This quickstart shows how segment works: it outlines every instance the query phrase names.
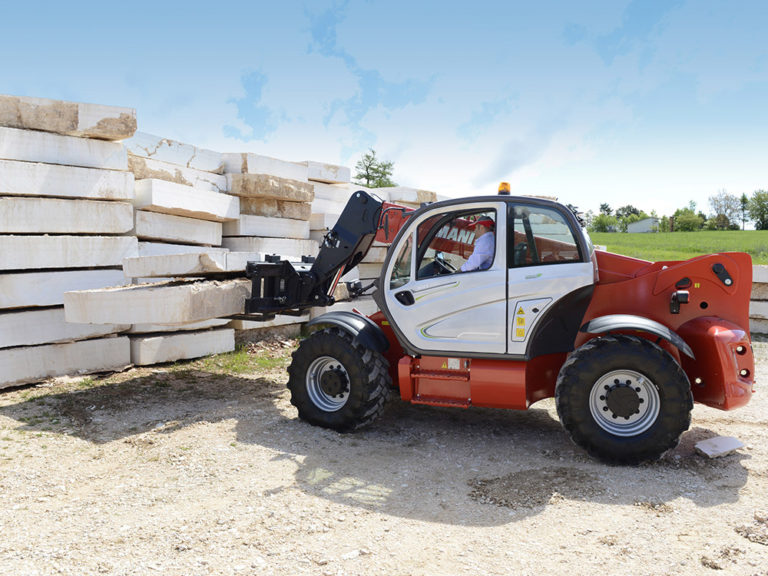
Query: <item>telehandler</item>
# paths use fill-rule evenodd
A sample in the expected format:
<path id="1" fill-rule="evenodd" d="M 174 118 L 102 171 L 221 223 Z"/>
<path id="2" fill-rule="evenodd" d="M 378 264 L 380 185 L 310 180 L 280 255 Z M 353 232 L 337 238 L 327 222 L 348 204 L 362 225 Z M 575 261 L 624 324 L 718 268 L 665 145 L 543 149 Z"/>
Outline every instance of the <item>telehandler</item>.
<path id="1" fill-rule="evenodd" d="M 276 314 L 296 314 L 311 307 L 331 305 L 337 282 L 362 260 L 375 239 L 390 244 L 373 297 L 380 310 L 369 317 L 349 311 L 330 311 L 308 323 L 319 328 L 301 342 L 288 369 L 291 399 L 303 421 L 340 431 L 350 431 L 371 423 L 381 414 L 394 390 L 406 402 L 436 406 L 525 409 L 540 400 L 554 396 L 560 421 L 574 442 L 599 459 L 615 463 L 635 464 L 659 458 L 677 443 L 690 424 L 693 401 L 725 410 L 746 405 L 754 391 L 754 363 L 748 321 L 752 268 L 750 255 L 732 252 L 707 255 L 684 261 L 651 262 L 595 250 L 577 215 L 570 208 L 551 200 L 505 194 L 440 201 L 412 210 L 383 202 L 362 190 L 353 194 L 334 228 L 327 233 L 317 256 L 296 264 L 276 257 L 248 264 L 247 274 L 252 280 L 252 294 L 245 307 L 247 317 L 267 319 Z M 482 242 L 491 250 L 483 265 L 470 270 L 466 265 L 480 237 L 477 228 L 492 236 Z"/>

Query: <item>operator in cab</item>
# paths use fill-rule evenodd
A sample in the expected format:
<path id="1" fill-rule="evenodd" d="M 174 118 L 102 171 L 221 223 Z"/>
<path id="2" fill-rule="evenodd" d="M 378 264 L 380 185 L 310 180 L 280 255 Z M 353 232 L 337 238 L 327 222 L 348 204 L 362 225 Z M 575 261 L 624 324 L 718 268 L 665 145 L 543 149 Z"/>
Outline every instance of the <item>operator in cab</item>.
<path id="1" fill-rule="evenodd" d="M 464 272 L 476 270 L 484 270 L 490 267 L 493 261 L 495 245 L 495 238 L 494 234 L 495 224 L 491 218 L 484 216 L 469 225 L 469 229 L 474 229 L 475 233 L 475 240 L 473 252 L 467 261 L 461 266 L 460 270 Z"/>

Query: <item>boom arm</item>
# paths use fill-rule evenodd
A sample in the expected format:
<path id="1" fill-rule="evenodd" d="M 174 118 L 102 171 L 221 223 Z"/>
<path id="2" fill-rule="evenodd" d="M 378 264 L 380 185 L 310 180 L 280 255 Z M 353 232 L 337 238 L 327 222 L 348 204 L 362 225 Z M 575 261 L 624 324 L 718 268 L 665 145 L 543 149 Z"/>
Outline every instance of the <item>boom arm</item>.
<path id="1" fill-rule="evenodd" d="M 278 313 L 286 314 L 297 313 L 314 306 L 325 306 L 333 304 L 333 293 L 341 276 L 352 269 L 365 257 L 374 239 L 392 237 L 402 223 L 405 209 L 398 207 L 393 216 L 392 205 L 386 205 L 363 191 L 358 191 L 351 197 L 334 227 L 326 235 L 316 258 L 303 257 L 301 263 L 294 263 L 274 257 L 268 257 L 266 262 L 249 262 L 245 272 L 252 281 L 251 297 L 245 302 L 245 313 L 269 317 Z"/>

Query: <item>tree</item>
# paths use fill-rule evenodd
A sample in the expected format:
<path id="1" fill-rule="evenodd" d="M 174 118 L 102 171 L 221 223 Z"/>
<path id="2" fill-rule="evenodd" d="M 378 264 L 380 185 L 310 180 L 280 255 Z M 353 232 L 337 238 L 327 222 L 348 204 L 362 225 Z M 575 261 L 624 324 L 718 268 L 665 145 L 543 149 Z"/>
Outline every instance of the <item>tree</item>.
<path id="1" fill-rule="evenodd" d="M 742 225 L 742 230 L 746 229 L 745 228 L 745 224 L 748 219 L 749 207 L 749 200 L 745 193 L 743 193 L 740 198 L 740 217 Z"/>
<path id="2" fill-rule="evenodd" d="M 750 217 L 755 223 L 755 228 L 758 230 L 768 230 L 768 191 L 762 190 L 756 190 L 753 194 L 748 203 L 748 210 Z"/>
<path id="3" fill-rule="evenodd" d="M 619 223 L 616 218 L 605 213 L 601 213 L 594 218 L 589 229 L 590 232 L 615 232 Z"/>
<path id="4" fill-rule="evenodd" d="M 610 216 L 612 212 L 612 209 L 608 203 L 601 203 L 600 206 L 599 211 L 600 209 L 600 214 L 604 214 L 605 215 Z"/>
<path id="5" fill-rule="evenodd" d="M 632 215 L 640 216 L 642 212 L 635 207 L 631 205 L 626 205 L 616 209 L 615 216 L 620 219 L 625 218 Z"/>
<path id="6" fill-rule="evenodd" d="M 394 167 L 393 161 L 381 161 L 377 159 L 375 151 L 371 148 L 355 165 L 355 183 L 371 188 L 377 188 L 397 186 L 395 182 L 391 180 Z"/>
<path id="7" fill-rule="evenodd" d="M 719 230 L 724 230 L 728 229 L 739 220 L 739 216 L 741 208 L 741 204 L 739 200 L 736 196 L 729 194 L 724 190 L 720 190 L 716 195 L 709 197 L 709 202 L 713 219 L 715 220 L 715 228 Z"/>
<path id="8" fill-rule="evenodd" d="M 691 202 L 687 208 L 678 209 L 673 215 L 674 231 L 696 231 L 700 229 L 704 222 L 703 218 L 695 213 L 695 203 Z"/>

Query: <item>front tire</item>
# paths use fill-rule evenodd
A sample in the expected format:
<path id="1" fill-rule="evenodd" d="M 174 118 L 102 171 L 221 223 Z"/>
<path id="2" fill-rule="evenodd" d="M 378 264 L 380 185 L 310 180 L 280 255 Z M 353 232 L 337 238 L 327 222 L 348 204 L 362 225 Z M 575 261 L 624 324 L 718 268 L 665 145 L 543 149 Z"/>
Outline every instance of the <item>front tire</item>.
<path id="1" fill-rule="evenodd" d="M 343 432 L 350 431 L 370 424 L 382 413 L 390 395 L 391 381 L 386 360 L 381 353 L 365 348 L 348 333 L 336 327 L 331 327 L 314 333 L 303 341 L 294 353 L 292 362 L 288 369 L 289 375 L 288 387 L 291 393 L 291 402 L 298 410 L 300 418 L 312 424 Z"/>
<path id="2" fill-rule="evenodd" d="M 572 353 L 560 371 L 556 387 L 556 405 L 561 422 L 573 441 L 597 458 L 611 463 L 635 464 L 660 458 L 665 452 L 678 444 L 681 435 L 689 427 L 693 400 L 687 376 L 671 355 L 657 345 L 646 339 L 627 335 L 610 335 L 591 340 Z"/>

